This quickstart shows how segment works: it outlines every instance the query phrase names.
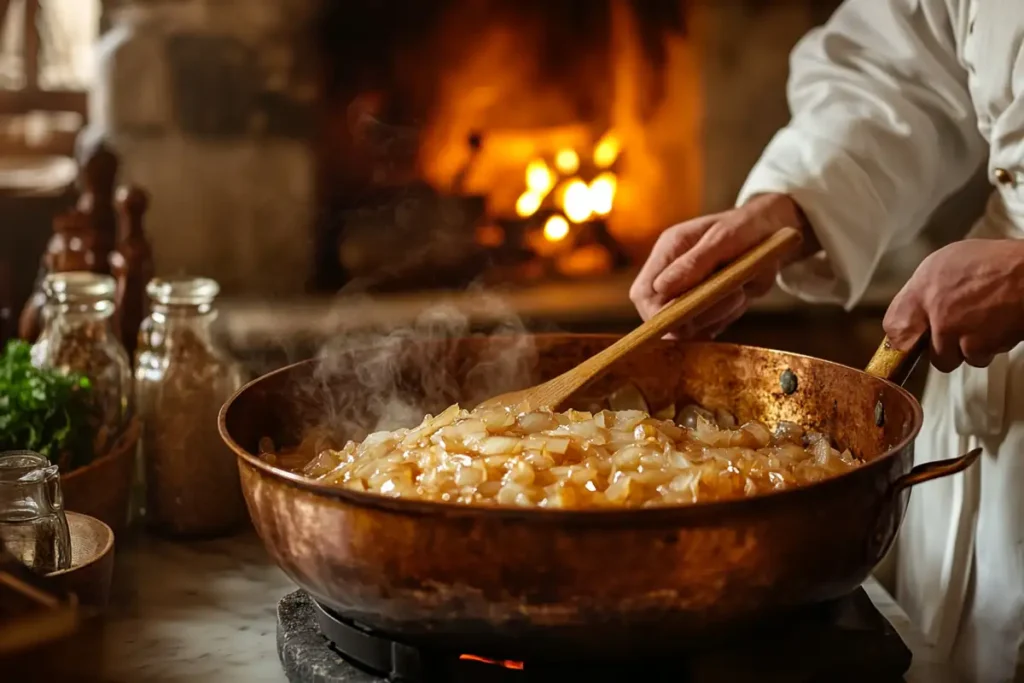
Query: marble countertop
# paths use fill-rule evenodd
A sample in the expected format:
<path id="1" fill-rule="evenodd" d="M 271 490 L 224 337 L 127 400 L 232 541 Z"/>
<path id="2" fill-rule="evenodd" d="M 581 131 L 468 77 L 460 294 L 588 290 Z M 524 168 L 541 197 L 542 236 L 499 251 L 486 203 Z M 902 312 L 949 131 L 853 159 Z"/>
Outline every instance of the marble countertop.
<path id="1" fill-rule="evenodd" d="M 281 597 L 295 589 L 294 585 L 266 556 L 258 539 L 251 532 L 231 539 L 185 544 L 142 538 L 121 544 L 115 576 L 113 601 L 105 630 L 105 680 L 109 683 L 177 683 L 287 683 L 276 650 L 276 606 Z M 915 654 L 907 683 L 955 683 L 946 665 L 939 661 L 906 616 L 878 583 L 871 579 L 865 584 L 868 594 Z"/>
<path id="2" fill-rule="evenodd" d="M 111 607 L 104 633 L 106 671 L 103 678 L 110 683 L 169 683 L 173 682 L 218 683 L 287 683 L 276 651 L 276 606 L 281 597 L 295 589 L 294 584 L 268 559 L 257 537 L 251 533 L 229 539 L 185 544 L 145 538 L 133 539 L 118 550 Z"/>

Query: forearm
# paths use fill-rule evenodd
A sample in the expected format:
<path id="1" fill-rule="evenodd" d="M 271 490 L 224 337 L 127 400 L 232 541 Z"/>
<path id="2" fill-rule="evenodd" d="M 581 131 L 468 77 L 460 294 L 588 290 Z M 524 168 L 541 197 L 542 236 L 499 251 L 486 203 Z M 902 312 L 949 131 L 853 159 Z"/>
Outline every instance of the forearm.
<path id="1" fill-rule="evenodd" d="M 943 2 L 934 0 L 910 4 L 891 0 L 849 0 L 828 24 L 805 38 L 793 53 L 789 96 L 793 120 L 771 141 L 738 197 L 741 204 L 760 194 L 775 193 L 788 195 L 801 207 L 808 225 L 807 235 L 828 255 L 813 264 L 796 265 L 783 276 L 795 291 L 809 299 L 853 305 L 863 292 L 882 255 L 888 248 L 911 241 L 939 202 L 966 181 L 983 158 L 986 147 L 977 130 L 964 73 L 957 62 Z"/>

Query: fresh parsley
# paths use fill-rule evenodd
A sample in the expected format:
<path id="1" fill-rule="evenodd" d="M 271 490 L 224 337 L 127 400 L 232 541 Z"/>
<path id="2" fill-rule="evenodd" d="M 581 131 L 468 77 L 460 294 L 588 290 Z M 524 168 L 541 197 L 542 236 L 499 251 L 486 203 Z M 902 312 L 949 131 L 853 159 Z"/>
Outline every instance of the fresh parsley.
<path id="1" fill-rule="evenodd" d="M 0 451 L 26 449 L 40 453 L 61 466 L 62 470 L 69 471 L 88 463 L 93 458 L 94 412 L 91 400 L 91 387 L 88 378 L 75 374 L 65 375 L 50 369 L 33 367 L 31 360 L 31 347 L 23 341 L 14 340 L 9 342 L 0 360 Z"/>

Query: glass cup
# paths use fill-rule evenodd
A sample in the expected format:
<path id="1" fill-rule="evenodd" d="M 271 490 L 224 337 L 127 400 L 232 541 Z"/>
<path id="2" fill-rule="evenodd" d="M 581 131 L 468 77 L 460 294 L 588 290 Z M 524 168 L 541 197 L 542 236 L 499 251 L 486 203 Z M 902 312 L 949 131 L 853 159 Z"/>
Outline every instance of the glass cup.
<path id="1" fill-rule="evenodd" d="M 71 545 L 69 529 L 64 510 L 58 468 L 43 456 L 30 451 L 8 451 L 0 454 L 0 546 L 32 570 L 43 574 L 71 567 Z"/>

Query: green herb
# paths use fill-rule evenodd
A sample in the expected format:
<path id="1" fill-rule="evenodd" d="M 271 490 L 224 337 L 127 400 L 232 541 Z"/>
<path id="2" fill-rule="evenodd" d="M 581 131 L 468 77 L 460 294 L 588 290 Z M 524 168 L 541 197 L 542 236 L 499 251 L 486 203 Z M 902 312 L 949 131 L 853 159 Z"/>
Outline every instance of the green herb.
<path id="1" fill-rule="evenodd" d="M 88 378 L 75 374 L 65 375 L 55 370 L 34 367 L 31 362 L 31 347 L 23 341 L 14 340 L 9 342 L 0 361 L 0 451 L 22 449 L 36 451 L 69 470 L 87 463 L 93 458 L 94 410 L 91 399 L 92 389 Z"/>

